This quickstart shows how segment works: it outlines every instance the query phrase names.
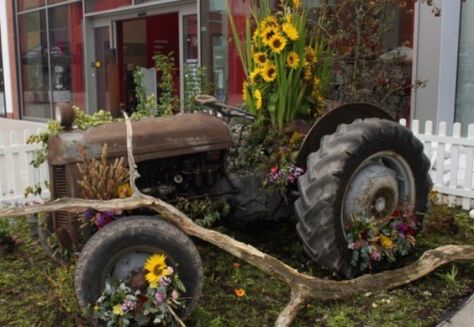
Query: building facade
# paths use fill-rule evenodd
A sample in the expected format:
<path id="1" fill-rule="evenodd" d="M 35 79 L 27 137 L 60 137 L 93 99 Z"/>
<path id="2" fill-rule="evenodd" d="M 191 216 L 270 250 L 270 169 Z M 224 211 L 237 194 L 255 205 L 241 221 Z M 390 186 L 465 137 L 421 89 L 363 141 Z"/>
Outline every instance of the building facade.
<path id="1" fill-rule="evenodd" d="M 134 89 L 133 74 L 135 67 L 153 67 L 153 56 L 158 53 L 173 53 L 176 69 L 175 84 L 182 97 L 184 65 L 195 66 L 206 65 L 216 92 L 222 100 L 234 103 L 240 100 L 243 73 L 236 49 L 233 45 L 227 14 L 228 6 L 232 11 L 236 22 L 241 25 L 249 9 L 249 1 L 233 0 L 228 4 L 221 0 L 16 0 L 1 2 L 0 26 L 2 46 L 2 57 L 5 69 L 6 83 L 0 85 L 0 95 L 5 94 L 5 105 L 0 101 L 0 116 L 43 121 L 53 118 L 55 104 L 59 102 L 71 102 L 91 114 L 101 108 L 116 113 L 128 106 Z"/>
<path id="2" fill-rule="evenodd" d="M 414 80 L 423 81 L 426 86 L 413 90 L 412 103 L 412 117 L 422 121 L 431 120 L 437 123 L 445 120 L 451 127 L 454 122 L 461 122 L 465 126 L 474 122 L 474 1 L 468 0 L 433 0 L 433 7 L 429 7 L 419 1 L 416 3 L 415 18 L 415 51 L 413 71 Z M 468 131 L 464 130 L 464 134 Z"/>

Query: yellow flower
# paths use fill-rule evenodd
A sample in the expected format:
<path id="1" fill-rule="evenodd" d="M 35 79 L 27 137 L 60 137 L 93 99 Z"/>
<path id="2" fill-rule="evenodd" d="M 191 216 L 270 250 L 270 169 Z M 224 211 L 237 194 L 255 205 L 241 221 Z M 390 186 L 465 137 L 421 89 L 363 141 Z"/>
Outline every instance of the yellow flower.
<path id="1" fill-rule="evenodd" d="M 265 52 L 257 52 L 253 54 L 253 59 L 257 66 L 263 66 L 267 61 L 267 56 Z"/>
<path id="2" fill-rule="evenodd" d="M 299 62 L 300 60 L 298 55 L 296 52 L 292 51 L 293 52 L 290 52 L 288 56 L 286 61 L 288 66 L 289 67 L 293 69 L 297 69 L 299 66 Z"/>
<path id="3" fill-rule="evenodd" d="M 291 23 L 284 23 L 282 28 L 283 32 L 287 35 L 290 40 L 294 41 L 298 40 L 299 36 L 299 34 L 295 26 Z"/>
<path id="4" fill-rule="evenodd" d="M 262 31 L 261 38 L 263 39 L 263 43 L 268 46 L 269 46 L 272 38 L 279 33 L 278 29 L 274 27 L 267 27 Z"/>
<path id="5" fill-rule="evenodd" d="M 383 235 L 381 235 L 380 238 L 380 243 L 383 248 L 388 249 L 392 249 L 394 246 L 393 241 L 389 238 Z"/>
<path id="6" fill-rule="evenodd" d="M 272 15 L 271 15 L 266 17 L 260 22 L 259 26 L 264 29 L 268 27 L 273 27 L 277 28 L 280 26 L 276 17 Z"/>
<path id="7" fill-rule="evenodd" d="M 259 34 L 260 32 L 258 28 L 254 30 L 252 37 L 252 42 L 257 43 L 258 41 Z"/>
<path id="8" fill-rule="evenodd" d="M 132 189 L 129 183 L 120 185 L 117 189 L 117 194 L 118 198 L 126 198 L 131 196 L 132 194 Z"/>
<path id="9" fill-rule="evenodd" d="M 302 5 L 302 1 L 300 0 L 292 0 L 292 4 L 294 8 L 300 8 Z"/>
<path id="10" fill-rule="evenodd" d="M 270 40 L 268 45 L 272 50 L 274 53 L 278 54 L 282 52 L 285 47 L 287 43 L 286 38 L 278 34 L 275 34 Z"/>
<path id="11" fill-rule="evenodd" d="M 249 80 L 250 85 L 252 85 L 256 83 L 258 78 L 261 74 L 261 70 L 260 69 L 256 69 L 250 73 L 249 78 L 250 82 Z"/>
<path id="12" fill-rule="evenodd" d="M 254 91 L 253 98 L 254 96 L 255 105 L 257 109 L 257 110 L 261 110 L 263 105 L 262 93 L 261 92 L 259 89 L 257 89 Z"/>
<path id="13" fill-rule="evenodd" d="M 320 79 L 318 77 L 314 77 L 313 82 L 314 87 L 318 87 L 320 84 Z"/>
<path id="14" fill-rule="evenodd" d="M 262 72 L 262 76 L 265 82 L 272 82 L 276 79 L 277 75 L 276 66 L 270 63 L 268 63 L 263 67 Z"/>
<path id="15" fill-rule="evenodd" d="M 122 316 L 124 313 L 122 309 L 122 308 L 121 304 L 116 304 L 118 305 L 113 306 L 113 314 L 117 316 Z"/>
<path id="16" fill-rule="evenodd" d="M 236 296 L 240 298 L 240 297 L 244 297 L 246 293 L 244 289 L 242 288 L 238 288 L 234 289 L 234 292 Z"/>
<path id="17" fill-rule="evenodd" d="M 316 63 L 317 61 L 317 57 L 316 50 L 311 47 L 305 47 L 305 58 L 308 63 Z"/>
<path id="18" fill-rule="evenodd" d="M 150 256 L 145 263 L 144 268 L 149 272 L 145 275 L 145 279 L 151 284 L 152 283 L 159 282 L 161 277 L 166 276 L 170 274 L 168 268 L 166 264 L 166 256 L 162 254 L 155 254 Z"/>

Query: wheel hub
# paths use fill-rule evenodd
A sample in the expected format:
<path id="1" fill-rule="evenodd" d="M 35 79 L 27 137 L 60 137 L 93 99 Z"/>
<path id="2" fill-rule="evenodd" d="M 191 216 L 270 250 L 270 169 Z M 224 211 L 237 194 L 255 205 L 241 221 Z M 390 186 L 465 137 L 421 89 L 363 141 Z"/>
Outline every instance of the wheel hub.
<path id="1" fill-rule="evenodd" d="M 399 200 L 398 184 L 395 172 L 391 169 L 380 164 L 371 164 L 361 169 L 353 179 L 346 195 L 346 200 L 344 204 L 344 212 L 350 217 L 355 216 L 368 217 L 383 217 L 389 215 L 395 210 Z"/>

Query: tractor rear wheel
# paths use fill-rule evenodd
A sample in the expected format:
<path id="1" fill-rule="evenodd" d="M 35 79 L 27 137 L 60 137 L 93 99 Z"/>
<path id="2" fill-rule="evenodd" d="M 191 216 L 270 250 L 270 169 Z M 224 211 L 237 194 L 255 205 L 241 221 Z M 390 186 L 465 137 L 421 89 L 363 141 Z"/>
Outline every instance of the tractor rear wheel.
<path id="1" fill-rule="evenodd" d="M 317 263 L 348 278 L 356 277 L 364 272 L 351 264 L 352 251 L 348 247 L 349 243 L 345 227 L 349 225 L 354 216 L 382 219 L 388 217 L 401 206 L 412 206 L 417 213 L 426 212 L 428 204 L 428 195 L 432 185 L 429 173 L 430 164 L 423 152 L 423 145 L 409 130 L 395 122 L 374 118 L 355 121 L 350 125 L 341 124 L 334 134 L 325 136 L 322 140 L 318 151 L 310 154 L 307 159 L 307 172 L 298 179 L 300 198 L 294 203 L 298 219 L 297 230 L 306 251 Z"/>

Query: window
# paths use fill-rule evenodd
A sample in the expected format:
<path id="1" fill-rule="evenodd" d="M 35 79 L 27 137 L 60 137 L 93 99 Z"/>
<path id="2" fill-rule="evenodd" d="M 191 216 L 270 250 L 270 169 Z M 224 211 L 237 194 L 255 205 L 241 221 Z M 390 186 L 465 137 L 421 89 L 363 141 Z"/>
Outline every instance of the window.
<path id="1" fill-rule="evenodd" d="M 21 88 L 23 116 L 30 118 L 49 119 L 53 118 L 53 108 L 57 102 L 71 102 L 81 107 L 85 105 L 84 96 L 83 48 L 82 33 L 82 2 L 75 2 L 61 6 L 55 6 L 48 9 L 42 9 L 19 15 L 18 20 L 20 42 Z"/>
<path id="2" fill-rule="evenodd" d="M 474 17 L 474 1 L 466 1 L 462 3 L 461 23 L 459 44 L 458 65 L 457 87 L 456 96 L 455 119 L 456 122 L 461 122 L 465 125 L 472 123 L 474 123 L 474 109 L 472 105 L 474 102 L 474 35 L 472 32 L 474 29 L 474 20 L 471 18 Z"/>
<path id="3" fill-rule="evenodd" d="M 49 101 L 50 86 L 49 79 L 48 50 L 46 24 L 46 14 L 45 10 L 41 10 L 19 16 L 20 53 L 21 69 L 22 74 L 21 79 L 22 83 L 23 115 L 29 117 L 35 117 L 47 119 L 52 118 L 51 113 L 51 107 Z"/>
<path id="4" fill-rule="evenodd" d="M 17 4 L 18 6 L 18 11 L 22 11 L 31 9 L 39 7 L 44 5 L 46 1 L 44 0 L 18 0 Z"/>
<path id="5" fill-rule="evenodd" d="M 220 0 L 201 0 L 201 57 L 202 65 L 208 68 L 208 71 L 215 90 L 215 95 L 222 101 L 236 105 L 241 103 L 242 84 L 244 80 L 244 75 L 242 65 L 234 42 L 232 36 L 232 32 L 228 21 L 225 2 Z M 243 2 L 240 0 L 233 0 L 228 3 L 233 13 L 234 20 L 240 31 L 245 31 L 245 19 L 249 11 L 249 2 Z"/>

